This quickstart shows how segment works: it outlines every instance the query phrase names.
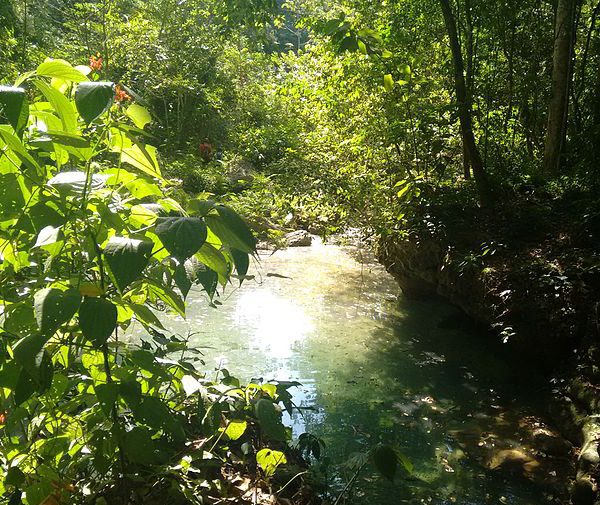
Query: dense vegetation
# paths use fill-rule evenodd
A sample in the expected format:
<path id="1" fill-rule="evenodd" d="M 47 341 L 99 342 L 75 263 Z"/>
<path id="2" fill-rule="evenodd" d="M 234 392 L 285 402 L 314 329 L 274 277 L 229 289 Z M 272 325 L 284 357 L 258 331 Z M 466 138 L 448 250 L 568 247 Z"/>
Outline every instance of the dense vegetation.
<path id="1" fill-rule="evenodd" d="M 359 0 L 99 0 L 9 0 L 0 2 L 0 226 L 2 333 L 0 337 L 0 463 L 4 471 L 2 495 L 13 504 L 89 503 L 210 503 L 232 493 L 223 476 L 271 475 L 287 459 L 300 466 L 320 456 L 320 442 L 306 434 L 292 459 L 287 452 L 290 433 L 281 422 L 281 408 L 291 410 L 289 383 L 240 385 L 229 373 L 209 382 L 184 337 L 168 335 L 159 319 L 162 310 L 185 315 L 185 298 L 194 283 L 206 291 L 208 303 L 218 306 L 219 291 L 229 283 L 244 281 L 257 242 L 255 236 L 276 241 L 287 231 L 301 227 L 324 236 L 357 226 L 376 241 L 445 232 L 464 253 L 459 268 L 485 270 L 487 260 L 500 250 L 530 258 L 535 243 L 548 240 L 551 247 L 537 251 L 536 278 L 547 279 L 553 296 L 565 265 L 577 264 L 587 275 L 597 271 L 600 214 L 597 193 L 600 180 L 600 4 L 587 0 L 493 0 L 413 0 L 368 2 Z M 399 461 L 391 449 L 379 445 L 370 452 L 378 466 L 395 465 Z M 558 246 L 568 232 L 577 255 Z M 134 345 L 126 337 L 135 331 L 145 336 Z"/>

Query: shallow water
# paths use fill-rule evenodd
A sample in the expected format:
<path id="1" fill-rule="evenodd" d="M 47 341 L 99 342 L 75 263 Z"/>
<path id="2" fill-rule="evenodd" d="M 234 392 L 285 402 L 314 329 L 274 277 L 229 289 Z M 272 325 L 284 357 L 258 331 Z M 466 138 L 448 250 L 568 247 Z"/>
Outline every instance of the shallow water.
<path id="1" fill-rule="evenodd" d="M 203 348 L 207 369 L 224 367 L 241 379 L 294 380 L 303 384 L 293 390 L 295 404 L 312 408 L 290 418 L 295 436 L 307 431 L 325 439 L 328 455 L 337 464 L 381 441 L 399 448 L 415 465 L 412 479 L 387 483 L 367 470 L 354 491 L 354 503 L 393 504 L 403 503 L 516 504 L 541 504 L 555 501 L 551 494 L 517 474 L 485 469 L 481 455 L 469 452 L 469 444 L 483 450 L 488 444 L 509 447 L 519 446 L 510 415 L 531 404 L 537 395 L 533 385 L 529 391 L 491 345 L 489 337 L 472 329 L 453 330 L 441 329 L 439 325 L 457 312 L 442 302 L 416 302 L 403 299 L 394 280 L 374 261 L 360 261 L 360 250 L 319 244 L 309 248 L 295 248 L 262 255 L 260 265 L 254 265 L 255 281 L 246 281 L 241 289 L 229 289 L 220 299 L 225 306 L 212 310 L 201 292 L 190 293 L 187 322 L 173 318 L 171 327 L 181 333 L 194 332 L 191 343 Z M 274 273 L 290 278 L 273 277 L 267 274 Z"/>

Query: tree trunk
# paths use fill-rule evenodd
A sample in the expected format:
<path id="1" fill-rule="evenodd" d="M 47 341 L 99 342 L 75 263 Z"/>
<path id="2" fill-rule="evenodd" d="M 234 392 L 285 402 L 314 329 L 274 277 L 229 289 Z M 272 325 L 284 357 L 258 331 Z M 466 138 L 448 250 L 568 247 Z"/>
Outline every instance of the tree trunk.
<path id="1" fill-rule="evenodd" d="M 548 176 L 557 175 L 559 171 L 565 136 L 569 101 L 569 92 L 572 70 L 573 20 L 576 0 L 559 0 L 556 14 L 551 97 L 548 112 L 547 131 L 546 136 L 543 167 L 544 174 Z"/>
<path id="2" fill-rule="evenodd" d="M 461 133 L 465 155 L 468 155 L 477 187 L 481 204 L 485 206 L 492 203 L 492 196 L 487 176 L 480 153 L 477 146 L 472 126 L 472 118 L 471 103 L 469 99 L 465 79 L 465 72 L 464 63 L 457 31 L 456 21 L 450 5 L 449 0 L 439 0 L 442 10 L 449 38 L 453 59 L 455 88 L 461 129 Z"/>

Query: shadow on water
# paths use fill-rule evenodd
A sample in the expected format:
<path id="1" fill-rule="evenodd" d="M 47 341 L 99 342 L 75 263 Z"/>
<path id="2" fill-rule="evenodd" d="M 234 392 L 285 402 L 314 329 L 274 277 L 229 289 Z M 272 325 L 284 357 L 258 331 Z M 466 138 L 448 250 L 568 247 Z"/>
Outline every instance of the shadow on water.
<path id="1" fill-rule="evenodd" d="M 398 297 L 398 287 L 379 265 L 367 261 L 359 264 L 344 248 L 327 246 L 282 251 L 263 259 L 258 273 L 265 275 L 261 284 L 245 284 L 242 289 L 231 294 L 220 311 L 209 310 L 199 294 L 194 295 L 189 323 L 174 320 L 174 329 L 199 331 L 193 342 L 206 347 L 207 362 L 222 362 L 243 379 L 260 376 L 266 379 L 296 380 L 304 384 L 295 394 L 296 404 L 314 409 L 294 414 L 290 420 L 297 436 L 306 430 L 325 439 L 331 459 L 338 464 L 381 441 L 399 448 L 414 464 L 414 474 L 391 485 L 367 470 L 355 489 L 353 503 L 446 503 L 476 504 L 503 503 L 519 505 L 558 502 L 561 491 L 559 484 L 570 469 L 565 459 L 539 457 L 536 448 L 528 445 L 531 431 L 541 426 L 540 384 L 528 364 L 509 359 L 502 345 L 479 329 L 466 327 L 448 329 L 449 323 L 461 320 L 455 308 L 439 301 L 417 302 Z M 269 271 L 285 275 L 292 279 L 265 277 Z"/>

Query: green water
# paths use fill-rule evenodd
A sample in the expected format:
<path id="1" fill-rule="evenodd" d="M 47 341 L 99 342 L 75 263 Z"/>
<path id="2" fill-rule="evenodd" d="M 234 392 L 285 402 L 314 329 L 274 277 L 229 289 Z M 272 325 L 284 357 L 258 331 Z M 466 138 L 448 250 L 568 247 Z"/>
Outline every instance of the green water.
<path id="1" fill-rule="evenodd" d="M 505 448 L 519 445 L 511 412 L 528 414 L 538 394 L 533 385 L 527 386 L 501 358 L 501 350 L 491 346 L 489 337 L 473 330 L 442 330 L 439 325 L 457 312 L 442 302 L 416 302 L 403 299 L 394 280 L 377 263 L 357 260 L 357 250 L 318 244 L 312 247 L 289 249 L 261 256 L 261 264 L 253 266 L 257 281 L 246 282 L 241 289 L 229 288 L 221 299 L 225 306 L 212 310 L 201 293 L 191 293 L 187 321 L 173 320 L 172 326 L 181 333 L 194 332 L 192 343 L 204 349 L 207 370 L 225 367 L 240 379 L 295 380 L 303 384 L 294 391 L 296 404 L 315 409 L 287 418 L 297 436 L 306 430 L 325 439 L 329 457 L 337 464 L 381 441 L 398 447 L 414 464 L 414 478 L 388 484 L 367 470 L 354 489 L 354 503 L 387 504 L 407 503 L 510 504 L 558 503 L 550 492 L 515 473 L 486 469 L 482 456 L 468 450 L 470 444 L 479 450 L 482 443 Z M 289 279 L 267 276 L 271 273 L 286 275 Z"/>

